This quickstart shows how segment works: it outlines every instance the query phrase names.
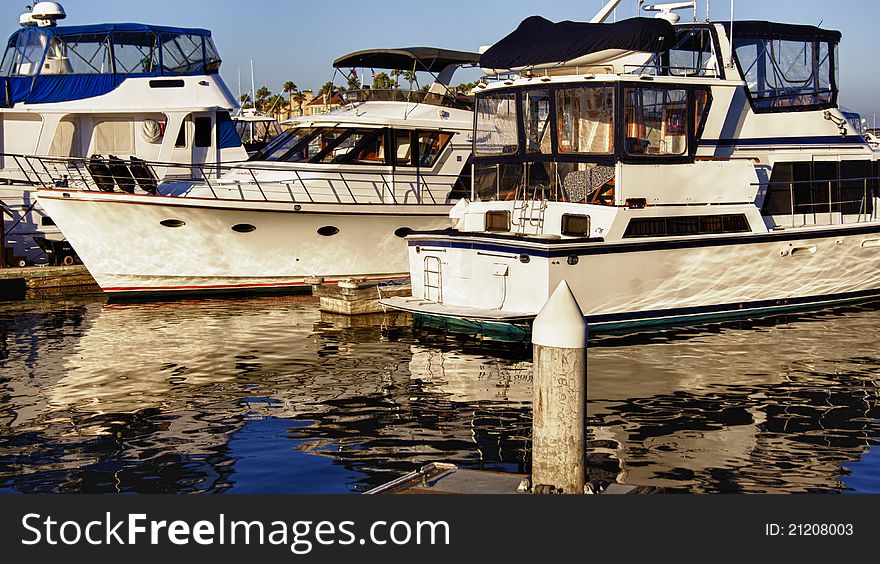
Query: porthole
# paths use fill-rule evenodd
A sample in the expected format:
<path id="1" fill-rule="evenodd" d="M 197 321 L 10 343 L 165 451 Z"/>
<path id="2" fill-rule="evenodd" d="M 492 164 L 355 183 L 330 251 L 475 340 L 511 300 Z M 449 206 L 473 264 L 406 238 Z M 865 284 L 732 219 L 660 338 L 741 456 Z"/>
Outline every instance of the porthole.
<path id="1" fill-rule="evenodd" d="M 320 235 L 329 237 L 335 235 L 339 233 L 339 228 L 332 226 L 325 226 L 318 229 L 317 232 Z"/>
<path id="2" fill-rule="evenodd" d="M 185 222 L 181 220 L 175 219 L 168 219 L 160 221 L 160 225 L 171 228 L 178 228 L 184 226 Z"/>
<path id="3" fill-rule="evenodd" d="M 241 233 L 248 233 L 252 232 L 256 230 L 256 226 L 249 224 L 237 224 L 233 226 L 232 225 L 231 229 L 236 232 Z"/>
<path id="4" fill-rule="evenodd" d="M 526 264 L 530 262 L 530 256 L 527 254 L 523 254 L 519 255 L 519 261 L 524 264 Z"/>
<path id="5" fill-rule="evenodd" d="M 579 261 L 579 257 L 576 255 L 569 255 L 567 259 L 567 264 L 572 266 L 577 265 Z"/>
<path id="6" fill-rule="evenodd" d="M 394 231 L 394 235 L 398 237 L 399 238 L 404 238 L 411 234 L 414 230 L 408 227 L 400 227 Z"/>

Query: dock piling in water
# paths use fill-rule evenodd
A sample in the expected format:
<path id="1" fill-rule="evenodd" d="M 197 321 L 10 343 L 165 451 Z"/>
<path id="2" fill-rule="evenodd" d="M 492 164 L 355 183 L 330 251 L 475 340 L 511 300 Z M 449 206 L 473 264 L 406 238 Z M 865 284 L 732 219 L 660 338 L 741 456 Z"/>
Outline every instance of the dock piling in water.
<path id="1" fill-rule="evenodd" d="M 532 334 L 534 375 L 533 382 L 532 492 L 584 493 L 585 480 L 585 426 L 588 328 L 580 307 L 567 283 L 563 279 L 534 321 Z"/>

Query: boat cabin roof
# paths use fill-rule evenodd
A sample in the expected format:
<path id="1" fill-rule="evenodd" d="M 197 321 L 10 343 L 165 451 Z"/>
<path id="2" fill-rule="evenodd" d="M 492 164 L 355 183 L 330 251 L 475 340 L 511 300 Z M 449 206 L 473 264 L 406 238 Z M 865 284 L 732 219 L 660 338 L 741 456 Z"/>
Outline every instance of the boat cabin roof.
<path id="1" fill-rule="evenodd" d="M 737 38 L 754 38 L 799 41 L 813 41 L 828 42 L 838 44 L 843 36 L 840 31 L 823 29 L 815 26 L 791 24 L 763 21 L 733 21 L 733 35 Z M 721 23 L 729 37 L 731 33 L 731 23 L 727 21 Z"/>
<path id="2" fill-rule="evenodd" d="M 476 65 L 480 60 L 480 55 L 475 53 L 427 47 L 409 47 L 409 48 L 361 50 L 338 58 L 333 63 L 333 68 L 366 68 L 394 70 L 394 69 L 405 70 L 415 67 L 415 71 L 439 72 L 450 66 L 457 66 Z"/>

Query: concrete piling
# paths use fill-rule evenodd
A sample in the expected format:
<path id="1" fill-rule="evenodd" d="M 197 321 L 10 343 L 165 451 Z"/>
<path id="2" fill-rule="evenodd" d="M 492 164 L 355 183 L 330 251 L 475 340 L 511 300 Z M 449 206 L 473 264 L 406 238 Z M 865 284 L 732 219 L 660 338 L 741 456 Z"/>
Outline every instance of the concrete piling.
<path id="1" fill-rule="evenodd" d="M 584 492 L 585 476 L 585 431 L 587 352 L 587 325 L 580 308 L 567 283 L 563 279 L 534 321 L 532 333 L 534 374 L 533 389 L 532 482 L 534 492 L 548 492 L 572 494 Z"/>

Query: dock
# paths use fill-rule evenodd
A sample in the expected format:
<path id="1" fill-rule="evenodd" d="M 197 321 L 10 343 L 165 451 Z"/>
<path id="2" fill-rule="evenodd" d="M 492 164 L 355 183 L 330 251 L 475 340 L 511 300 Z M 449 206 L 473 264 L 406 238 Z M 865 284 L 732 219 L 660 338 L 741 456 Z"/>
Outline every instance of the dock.
<path id="1" fill-rule="evenodd" d="M 74 295 L 102 294 L 102 291 L 83 264 L 70 266 L 44 266 L 17 268 L 0 268 L 0 301 L 30 299 Z"/>
<path id="2" fill-rule="evenodd" d="M 312 294 L 319 298 L 319 308 L 321 312 L 351 316 L 385 313 L 385 307 L 379 303 L 380 299 L 396 296 L 409 296 L 411 292 L 411 286 L 408 282 L 402 283 L 372 282 L 353 280 L 345 280 L 335 284 L 317 284 L 312 286 Z"/>
<path id="3" fill-rule="evenodd" d="M 415 471 L 365 492 L 365 494 L 474 494 L 484 495 L 543 494 L 559 493 L 555 491 L 532 491 L 530 476 L 522 474 L 460 468 L 453 464 L 436 462 L 428 464 Z M 596 481 L 586 483 L 583 493 L 592 494 L 621 495 L 662 493 L 660 489 L 614 483 L 607 484 Z"/>

